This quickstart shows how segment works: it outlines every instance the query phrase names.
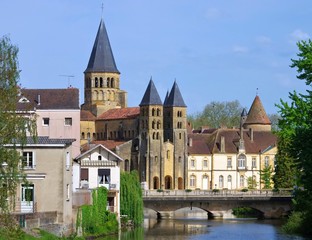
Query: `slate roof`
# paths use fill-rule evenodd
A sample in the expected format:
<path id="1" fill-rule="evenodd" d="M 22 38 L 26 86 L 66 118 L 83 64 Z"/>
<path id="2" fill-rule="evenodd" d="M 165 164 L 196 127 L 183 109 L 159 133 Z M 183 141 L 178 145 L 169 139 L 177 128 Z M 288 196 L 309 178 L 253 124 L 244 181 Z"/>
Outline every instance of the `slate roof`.
<path id="1" fill-rule="evenodd" d="M 79 109 L 79 89 L 75 88 L 68 88 L 66 89 L 21 89 L 21 94 L 18 99 L 17 110 L 33 110 L 34 108 L 39 109 Z"/>
<path id="2" fill-rule="evenodd" d="M 164 105 L 170 107 L 186 107 L 186 103 L 185 105 L 182 95 L 180 91 L 177 83 L 175 81 L 173 85 L 173 86 L 170 92 L 169 96 L 166 101 Z"/>
<path id="3" fill-rule="evenodd" d="M 96 116 L 91 113 L 90 111 L 86 110 L 81 110 L 80 115 L 80 120 L 83 121 L 92 121 L 96 120 Z"/>
<path id="4" fill-rule="evenodd" d="M 188 136 L 192 144 L 189 144 L 188 149 L 188 154 L 193 155 L 198 155 L 205 154 L 203 155 L 211 154 L 211 151 L 208 146 L 207 142 L 208 136 L 204 134 L 189 134 Z"/>
<path id="5" fill-rule="evenodd" d="M 108 36 L 103 19 L 101 19 L 101 20 L 96 37 L 91 54 L 88 64 L 87 68 L 84 72 L 101 72 L 120 73 L 117 68 L 116 65 L 113 54 Z"/>
<path id="6" fill-rule="evenodd" d="M 99 116 L 98 115 L 97 120 L 111 120 L 122 119 L 126 119 L 135 118 L 139 116 L 140 112 L 140 108 L 138 107 L 130 107 L 128 108 L 120 108 L 112 109 L 108 110 Z"/>
<path id="7" fill-rule="evenodd" d="M 160 98 L 157 90 L 152 80 L 153 79 L 151 79 L 146 90 L 141 102 L 139 106 L 156 105 L 162 105 L 162 102 Z"/>
<path id="8" fill-rule="evenodd" d="M 65 145 L 71 144 L 73 142 L 77 140 L 75 139 L 61 139 L 63 138 L 58 139 L 50 138 L 47 136 L 39 136 L 35 138 L 33 137 L 27 137 L 26 140 L 26 145 L 31 145 L 35 144 L 46 145 L 58 144 Z M 20 142 L 17 142 L 17 144 L 20 144 Z"/>
<path id="9" fill-rule="evenodd" d="M 265 111 L 259 96 L 256 96 L 254 100 L 248 113 L 248 115 L 246 119 L 245 124 L 260 124 L 267 125 L 271 124 L 271 123 Z"/>
<path id="10" fill-rule="evenodd" d="M 238 145 L 240 137 L 240 129 L 219 129 L 210 135 L 209 135 L 207 143 L 209 148 L 211 149 L 213 153 L 221 153 L 221 136 L 223 136 L 225 140 L 225 153 L 237 153 Z M 251 141 L 250 131 L 246 129 L 243 133 L 243 137 L 245 148 L 246 153 L 251 154 L 258 154 L 264 150 L 271 146 L 275 146 L 277 141 L 277 137 L 273 133 L 269 131 L 253 131 L 253 141 Z"/>

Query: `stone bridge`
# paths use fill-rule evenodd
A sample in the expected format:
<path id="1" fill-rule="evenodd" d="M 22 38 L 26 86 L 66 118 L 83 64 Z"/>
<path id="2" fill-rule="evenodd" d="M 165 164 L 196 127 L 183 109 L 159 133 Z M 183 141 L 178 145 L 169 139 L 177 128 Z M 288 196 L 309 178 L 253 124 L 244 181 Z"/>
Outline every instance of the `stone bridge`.
<path id="1" fill-rule="evenodd" d="M 148 190 L 143 192 L 143 197 L 144 207 L 156 211 L 159 218 L 167 218 L 172 216 L 173 212 L 179 209 L 186 208 L 191 209 L 195 207 L 199 208 L 207 212 L 209 218 L 218 217 L 224 218 L 232 213 L 232 209 L 238 207 L 250 207 L 259 211 L 263 218 L 279 218 L 288 215 L 291 209 L 291 191 L 289 190 L 278 191 L 278 192 L 270 190 L 250 190 L 246 192 L 243 192 L 239 190 L 222 190 L 218 191 L 210 190 L 195 190 L 191 191 L 183 190 L 166 190 L 162 191 L 156 190 Z"/>

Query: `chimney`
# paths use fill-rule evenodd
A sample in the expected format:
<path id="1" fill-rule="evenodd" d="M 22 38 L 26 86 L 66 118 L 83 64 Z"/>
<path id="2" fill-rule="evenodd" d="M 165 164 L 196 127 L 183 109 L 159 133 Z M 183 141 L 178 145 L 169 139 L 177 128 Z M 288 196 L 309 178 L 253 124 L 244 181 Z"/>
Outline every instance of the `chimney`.
<path id="1" fill-rule="evenodd" d="M 221 144 L 220 149 L 221 152 L 225 152 L 225 137 L 223 136 L 221 136 L 221 143 L 220 146 Z"/>
<path id="2" fill-rule="evenodd" d="M 38 94 L 38 98 L 37 101 L 38 101 L 37 105 L 40 105 L 41 100 L 39 99 L 41 98 L 40 95 L 41 94 Z"/>
<path id="3" fill-rule="evenodd" d="M 250 128 L 249 130 L 250 134 L 249 132 L 251 142 L 253 142 L 253 136 L 254 138 L 253 134 L 254 136 L 253 132 L 253 128 Z"/>
<path id="4" fill-rule="evenodd" d="M 189 146 L 192 147 L 192 138 L 189 138 Z"/>

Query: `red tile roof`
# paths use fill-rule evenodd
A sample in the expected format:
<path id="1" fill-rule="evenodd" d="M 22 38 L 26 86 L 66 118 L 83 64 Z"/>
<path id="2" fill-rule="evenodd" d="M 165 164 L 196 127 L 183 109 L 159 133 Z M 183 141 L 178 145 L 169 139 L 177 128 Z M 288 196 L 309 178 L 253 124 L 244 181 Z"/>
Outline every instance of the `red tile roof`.
<path id="1" fill-rule="evenodd" d="M 135 118 L 139 116 L 140 112 L 140 108 L 138 107 L 131 107 L 127 108 L 123 108 L 111 109 L 98 116 L 97 120 L 109 120 L 124 119 Z"/>
<path id="2" fill-rule="evenodd" d="M 86 110 L 81 110 L 80 115 L 80 120 L 83 121 L 92 121 L 96 120 L 96 118 L 90 111 Z"/>

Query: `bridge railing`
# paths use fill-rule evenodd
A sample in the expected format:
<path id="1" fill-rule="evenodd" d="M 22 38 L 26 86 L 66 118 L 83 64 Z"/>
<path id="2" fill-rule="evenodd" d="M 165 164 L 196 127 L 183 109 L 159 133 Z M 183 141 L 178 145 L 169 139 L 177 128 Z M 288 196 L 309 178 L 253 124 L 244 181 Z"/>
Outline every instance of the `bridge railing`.
<path id="1" fill-rule="evenodd" d="M 212 196 L 210 197 L 216 196 L 220 197 L 221 196 L 259 196 L 268 197 L 272 196 L 277 197 L 287 197 L 291 196 L 292 190 L 293 189 L 287 189 L 277 190 L 279 191 L 268 189 L 270 190 L 250 190 L 246 191 L 238 190 L 190 190 L 186 189 L 188 190 L 144 190 L 143 193 L 143 197 L 159 197 L 164 196 L 171 197 L 185 197 L 190 196 L 188 197 L 195 196 Z"/>

